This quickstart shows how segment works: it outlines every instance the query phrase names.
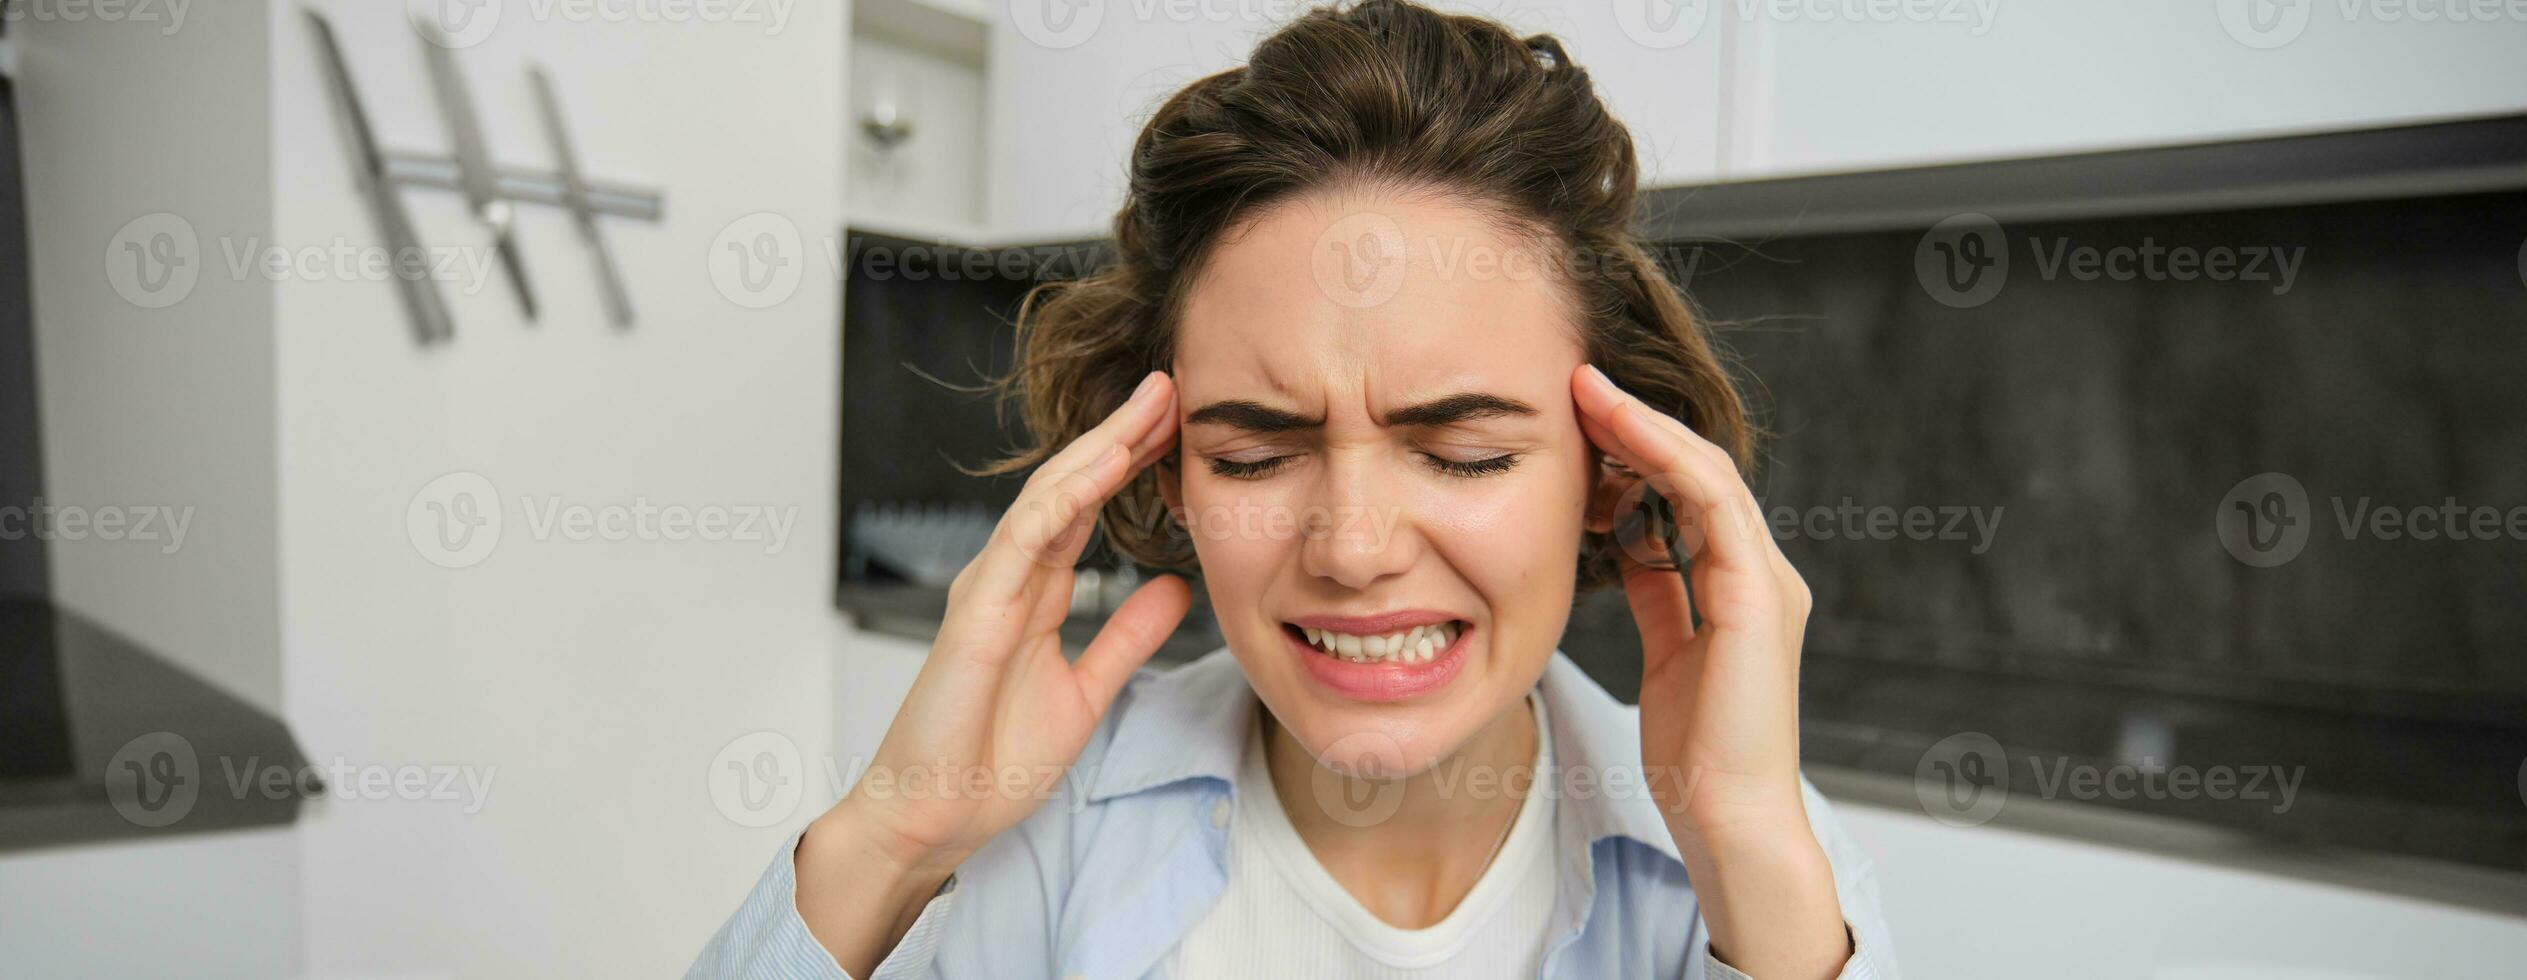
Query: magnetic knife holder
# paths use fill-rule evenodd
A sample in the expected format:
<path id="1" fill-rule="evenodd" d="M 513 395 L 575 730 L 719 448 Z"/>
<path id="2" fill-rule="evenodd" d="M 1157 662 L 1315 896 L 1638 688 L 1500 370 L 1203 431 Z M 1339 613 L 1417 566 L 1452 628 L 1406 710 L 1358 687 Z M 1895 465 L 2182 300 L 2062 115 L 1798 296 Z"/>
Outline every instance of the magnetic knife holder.
<path id="1" fill-rule="evenodd" d="M 598 217 L 620 217 L 653 222 L 661 219 L 663 194 L 658 190 L 590 180 L 583 172 L 564 127 L 550 78 L 538 67 L 529 71 L 539 112 L 558 170 L 544 171 L 494 165 L 470 95 L 456 70 L 450 43 L 429 37 L 435 25 L 414 21 L 454 153 L 434 155 L 384 150 L 378 142 L 329 20 L 312 9 L 303 10 L 315 37 L 336 119 L 353 163 L 360 192 L 392 256 L 420 255 L 425 250 L 399 192 L 406 187 L 458 193 L 493 235 L 495 249 L 525 317 L 535 320 L 538 308 L 511 226 L 511 204 L 557 207 L 569 213 L 597 271 L 608 319 L 620 329 L 634 322 L 628 290 L 597 226 Z M 418 343 L 426 346 L 451 339 L 455 329 L 435 279 L 397 275 L 396 279 Z"/>

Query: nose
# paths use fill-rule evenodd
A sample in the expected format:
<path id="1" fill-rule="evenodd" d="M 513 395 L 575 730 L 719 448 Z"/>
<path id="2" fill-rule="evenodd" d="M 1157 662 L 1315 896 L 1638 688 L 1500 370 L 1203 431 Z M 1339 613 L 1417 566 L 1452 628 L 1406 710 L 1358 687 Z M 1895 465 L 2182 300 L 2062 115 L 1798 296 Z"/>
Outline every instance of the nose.
<path id="1" fill-rule="evenodd" d="M 1332 581 L 1352 591 L 1362 590 L 1387 577 L 1401 575 L 1415 564 L 1424 545 L 1407 514 L 1402 484 L 1392 462 L 1376 450 L 1328 451 L 1326 464 L 1301 516 L 1303 570 L 1309 575 Z"/>

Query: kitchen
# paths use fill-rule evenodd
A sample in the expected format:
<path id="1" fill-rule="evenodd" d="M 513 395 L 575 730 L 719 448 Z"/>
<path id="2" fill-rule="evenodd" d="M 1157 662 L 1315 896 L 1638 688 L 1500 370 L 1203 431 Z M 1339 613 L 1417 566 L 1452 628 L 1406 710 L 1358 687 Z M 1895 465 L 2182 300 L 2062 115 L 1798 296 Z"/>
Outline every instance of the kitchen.
<path id="1" fill-rule="evenodd" d="M 1002 0 L 654 5 L 334 1 L 11 7 L 0 28 L 8 107 L 0 261 L 0 513 L 11 652 L 0 722 L 0 974 L 34 976 L 445 977 L 682 974 L 779 850 L 865 771 L 938 636 L 952 581 L 1020 489 L 1018 476 L 971 477 L 1026 430 L 988 395 L 1030 291 L 1109 262 L 1133 140 L 1159 102 L 1316 5 Z M 1898 963 L 1915 977 L 2497 977 L 2527 951 L 2527 680 L 2521 648 L 2527 270 L 2527 19 L 2516 3 L 1756 3 L 1495 1 L 1445 4 L 1558 38 L 1632 136 L 1639 158 L 1638 237 L 1732 349 L 1768 435 L 1753 485 L 1772 539 L 1814 590 L 1797 704 L 1802 768 L 1876 866 Z M 1622 599 L 1578 599 L 1559 648 L 1618 700 L 1638 699 L 1643 643 Z M 1154 573 L 1092 543 L 1060 634 L 1079 647 Z M 1197 600 L 1151 660 L 1160 671 L 1221 647 L 1232 625 Z M 435 258 L 414 275 L 340 254 Z M 296 793 L 267 794 L 249 772 L 294 773 Z"/>

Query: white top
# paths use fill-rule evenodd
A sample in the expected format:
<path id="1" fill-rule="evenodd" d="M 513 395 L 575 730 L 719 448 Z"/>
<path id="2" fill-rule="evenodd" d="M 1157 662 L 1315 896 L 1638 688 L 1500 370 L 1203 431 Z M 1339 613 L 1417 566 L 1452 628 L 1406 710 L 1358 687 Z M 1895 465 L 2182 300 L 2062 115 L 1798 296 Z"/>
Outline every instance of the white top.
<path id="1" fill-rule="evenodd" d="M 1172 976 L 1210 978 L 1532 978 L 1539 974 L 1548 925 L 1555 904 L 1556 872 L 1549 793 L 1531 787 L 1496 855 L 1458 905 L 1437 923 L 1418 929 L 1398 928 L 1375 917 L 1320 864 L 1291 824 L 1269 777 L 1258 710 L 1238 770 L 1234 824 L 1230 830 L 1228 882 L 1219 902 L 1176 946 L 1169 965 Z M 1536 715 L 1537 753 L 1532 772 L 1459 784 L 1497 792 L 1504 781 L 1528 786 L 1531 773 L 1551 773 L 1551 737 L 1541 698 L 1527 698 Z"/>

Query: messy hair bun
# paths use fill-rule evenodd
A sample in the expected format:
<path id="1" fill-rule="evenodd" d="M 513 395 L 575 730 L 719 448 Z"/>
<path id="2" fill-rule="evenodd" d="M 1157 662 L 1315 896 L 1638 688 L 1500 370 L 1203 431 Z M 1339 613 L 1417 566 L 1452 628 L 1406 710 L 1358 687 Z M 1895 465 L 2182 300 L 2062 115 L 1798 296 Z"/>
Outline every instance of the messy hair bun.
<path id="1" fill-rule="evenodd" d="M 1488 210 L 1570 258 L 1556 269 L 1575 300 L 1586 357 L 1624 389 L 1671 414 L 1745 463 L 1750 435 L 1743 403 L 1689 304 L 1630 233 L 1638 168 L 1630 134 L 1601 104 L 1588 76 L 1550 35 L 1520 38 L 1490 19 L 1444 14 L 1405 0 L 1367 0 L 1310 13 L 1259 43 L 1247 64 L 1197 80 L 1165 101 L 1131 150 L 1128 194 L 1113 223 L 1114 258 L 1083 278 L 1045 284 L 1030 294 L 1018 317 L 1018 362 L 999 383 L 1003 397 L 1018 401 L 1034 444 L 980 472 L 997 474 L 1030 470 L 1120 406 L 1145 374 L 1171 365 L 1175 322 L 1187 289 L 1224 233 L 1268 206 L 1311 190 L 1353 183 L 1434 189 Z M 1154 472 L 1144 472 L 1107 504 L 1103 523 L 1109 545 L 1148 566 L 1195 573 L 1190 536 L 1163 515 Z M 1613 543 L 1592 533 L 1582 547 L 1581 586 L 1591 588 L 1614 581 Z"/>

